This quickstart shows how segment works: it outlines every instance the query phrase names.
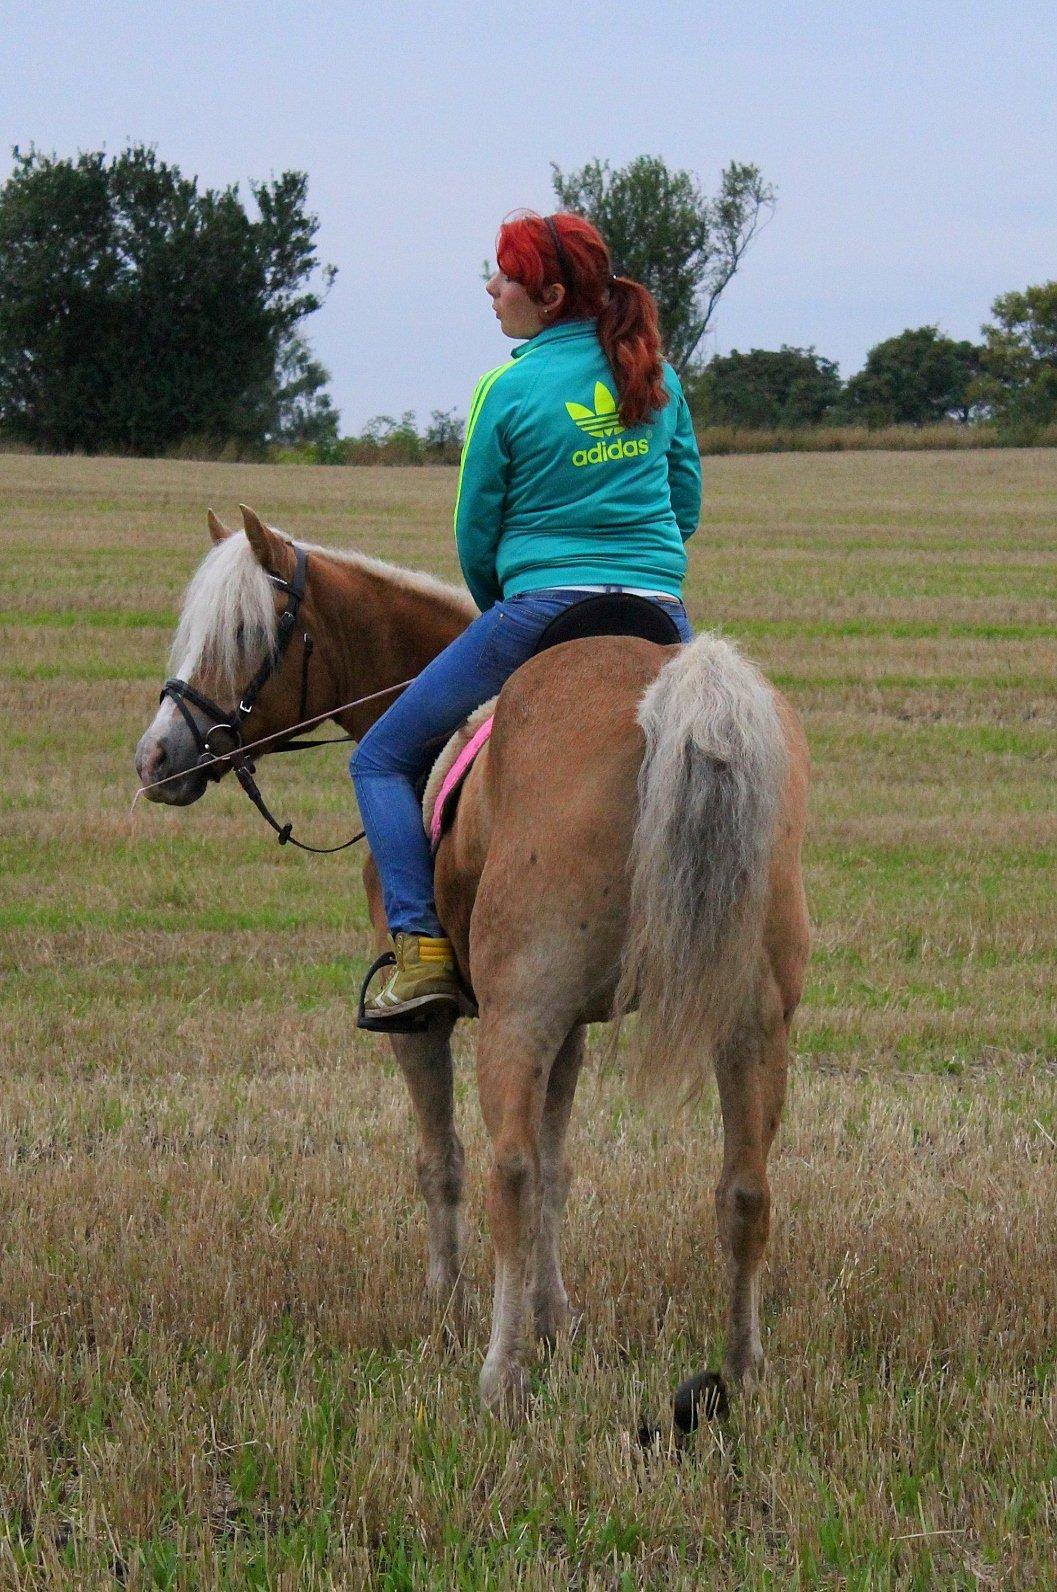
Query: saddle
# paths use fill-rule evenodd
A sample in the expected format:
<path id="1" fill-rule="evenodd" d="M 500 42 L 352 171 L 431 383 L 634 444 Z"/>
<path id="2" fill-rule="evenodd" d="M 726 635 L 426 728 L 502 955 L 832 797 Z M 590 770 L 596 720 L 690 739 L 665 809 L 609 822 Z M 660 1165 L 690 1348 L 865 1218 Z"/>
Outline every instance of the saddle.
<path id="1" fill-rule="evenodd" d="M 629 593 L 597 593 L 575 602 L 550 621 L 539 637 L 532 657 L 565 642 L 601 636 L 633 636 L 661 645 L 678 645 L 681 639 L 674 619 L 652 600 Z M 423 794 L 423 819 L 434 852 L 453 820 L 462 786 L 474 761 L 491 734 L 496 696 L 475 710 L 444 747 L 429 776 Z"/>

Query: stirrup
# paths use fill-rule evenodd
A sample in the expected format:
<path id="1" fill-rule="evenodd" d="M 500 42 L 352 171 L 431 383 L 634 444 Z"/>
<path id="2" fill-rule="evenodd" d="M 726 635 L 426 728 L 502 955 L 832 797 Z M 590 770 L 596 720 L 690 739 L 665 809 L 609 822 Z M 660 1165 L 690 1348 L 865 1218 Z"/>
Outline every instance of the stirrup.
<path id="1" fill-rule="evenodd" d="M 420 1008 L 405 1012 L 396 1012 L 389 1014 L 370 1015 L 366 1012 L 365 1005 L 369 984 L 380 969 L 397 965 L 394 951 L 386 951 L 376 959 L 368 971 L 361 986 L 357 1015 L 357 1027 L 371 1032 L 392 1033 L 424 1033 L 428 1028 L 430 1020 L 438 1006 L 445 1002 L 431 1000 Z M 465 1015 L 460 1004 L 455 1005 L 455 1015 Z"/>

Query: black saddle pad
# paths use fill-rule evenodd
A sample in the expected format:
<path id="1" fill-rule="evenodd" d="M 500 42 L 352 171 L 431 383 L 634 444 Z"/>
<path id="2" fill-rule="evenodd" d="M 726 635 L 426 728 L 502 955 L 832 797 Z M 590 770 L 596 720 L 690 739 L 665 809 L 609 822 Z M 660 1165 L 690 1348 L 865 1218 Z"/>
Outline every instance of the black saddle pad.
<path id="1" fill-rule="evenodd" d="M 567 641 L 606 635 L 626 635 L 640 637 L 660 645 L 679 644 L 681 639 L 675 621 L 659 603 L 647 598 L 627 593 L 599 593 L 589 595 L 571 605 L 552 620 L 543 631 L 535 647 L 535 654 Z"/>

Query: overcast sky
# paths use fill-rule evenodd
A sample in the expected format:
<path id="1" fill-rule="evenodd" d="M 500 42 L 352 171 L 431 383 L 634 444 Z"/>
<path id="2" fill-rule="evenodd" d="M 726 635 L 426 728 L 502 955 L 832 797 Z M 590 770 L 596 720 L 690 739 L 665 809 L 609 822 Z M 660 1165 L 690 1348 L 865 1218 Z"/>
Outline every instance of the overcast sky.
<path id="1" fill-rule="evenodd" d="M 710 349 L 813 345 L 851 375 L 876 340 L 930 322 L 957 337 L 976 337 L 996 293 L 1057 276 L 1057 7 L 1032 0 L 932 0 L 925 4 L 657 0 L 652 4 L 472 4 L 457 0 L 385 5 L 116 0 L 97 5 L 0 0 L 0 142 L 67 154 L 140 140 L 209 186 L 306 169 L 322 258 L 340 271 L 325 307 L 306 324 L 348 431 L 375 413 L 455 407 L 464 415 L 476 376 L 505 357 L 509 346 L 489 313 L 479 271 L 503 214 L 522 206 L 551 210 L 550 161 L 569 171 L 596 156 L 618 165 L 647 152 L 695 172 L 708 192 L 729 160 L 755 161 L 779 192 L 778 210 L 722 299 Z"/>

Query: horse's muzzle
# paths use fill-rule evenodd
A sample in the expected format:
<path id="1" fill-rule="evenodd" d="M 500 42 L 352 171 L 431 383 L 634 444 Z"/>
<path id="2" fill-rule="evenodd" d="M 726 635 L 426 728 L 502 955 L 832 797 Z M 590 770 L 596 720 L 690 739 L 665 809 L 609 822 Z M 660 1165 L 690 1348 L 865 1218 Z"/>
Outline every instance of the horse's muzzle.
<path id="1" fill-rule="evenodd" d="M 195 767 L 181 777 L 173 778 L 164 783 L 144 787 L 143 794 L 148 800 L 168 805 L 185 806 L 191 805 L 204 794 L 209 782 L 206 772 Z"/>
<path id="2" fill-rule="evenodd" d="M 186 806 L 199 799 L 206 789 L 208 778 L 206 772 L 198 766 L 198 758 L 189 766 L 181 767 L 178 758 L 170 758 L 170 748 L 165 737 L 158 738 L 148 731 L 141 740 L 135 754 L 134 765 L 145 796 L 151 801 L 171 805 Z"/>

